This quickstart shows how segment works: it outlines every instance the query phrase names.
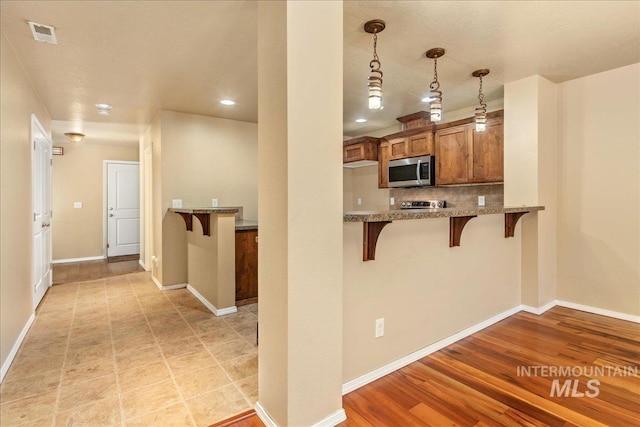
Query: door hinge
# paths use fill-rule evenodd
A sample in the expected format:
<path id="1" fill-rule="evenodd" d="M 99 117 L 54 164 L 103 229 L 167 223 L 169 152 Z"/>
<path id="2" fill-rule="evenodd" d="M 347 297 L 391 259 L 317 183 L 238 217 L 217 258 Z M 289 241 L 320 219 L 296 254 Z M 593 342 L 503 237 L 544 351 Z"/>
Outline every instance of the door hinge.
<path id="1" fill-rule="evenodd" d="M 107 250 L 109 248 L 109 244 L 107 242 L 106 248 L 107 246 Z"/>
<path id="2" fill-rule="evenodd" d="M 50 159 L 50 164 L 52 167 L 52 159 Z"/>
<path id="3" fill-rule="evenodd" d="M 34 139 L 33 144 L 33 150 L 36 150 L 36 142 Z"/>
<path id="4" fill-rule="evenodd" d="M 34 211 L 33 216 L 33 220 L 35 223 L 36 219 L 36 214 Z"/>

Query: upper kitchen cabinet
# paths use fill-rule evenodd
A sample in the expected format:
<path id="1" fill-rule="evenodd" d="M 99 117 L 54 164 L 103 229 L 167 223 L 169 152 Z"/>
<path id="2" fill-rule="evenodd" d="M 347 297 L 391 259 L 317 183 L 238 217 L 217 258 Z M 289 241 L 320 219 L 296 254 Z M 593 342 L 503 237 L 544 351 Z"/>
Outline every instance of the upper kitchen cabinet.
<path id="1" fill-rule="evenodd" d="M 488 118 L 485 132 L 476 132 L 474 123 L 461 124 L 456 126 L 445 125 L 441 128 L 437 128 L 435 134 L 436 178 L 436 185 L 466 184 L 499 182 L 503 182 L 503 117 Z"/>
<path id="2" fill-rule="evenodd" d="M 379 142 L 380 142 L 379 138 L 365 136 L 343 141 L 343 163 L 344 167 L 358 167 L 371 165 L 377 163 L 378 159 Z"/>
<path id="3" fill-rule="evenodd" d="M 503 160 L 504 142 L 504 138 L 503 117 L 488 119 L 485 132 L 474 132 L 473 139 L 473 160 L 472 164 L 473 168 L 472 173 L 473 182 L 502 182 L 504 178 L 504 164 Z"/>
<path id="4" fill-rule="evenodd" d="M 462 125 L 436 131 L 435 135 L 436 157 L 436 185 L 457 184 L 462 184 L 470 182 L 472 171 L 470 163 L 470 154 L 472 147 L 473 130 L 470 125 Z"/>

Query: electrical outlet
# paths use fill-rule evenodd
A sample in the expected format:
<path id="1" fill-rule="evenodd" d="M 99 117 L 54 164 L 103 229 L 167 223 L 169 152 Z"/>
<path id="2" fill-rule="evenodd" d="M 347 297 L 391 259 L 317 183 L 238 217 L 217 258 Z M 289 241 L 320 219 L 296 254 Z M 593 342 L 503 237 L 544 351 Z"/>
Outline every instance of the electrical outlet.
<path id="1" fill-rule="evenodd" d="M 384 336 L 384 318 L 378 318 L 380 319 L 376 319 L 375 326 L 375 338 L 378 338 Z"/>
<path id="2" fill-rule="evenodd" d="M 395 205 L 395 199 L 396 198 L 392 197 L 390 199 L 390 204 L 391 206 Z"/>
<path id="3" fill-rule="evenodd" d="M 182 208 L 182 199 L 172 199 L 172 208 Z"/>
<path id="4" fill-rule="evenodd" d="M 478 196 L 478 206 L 485 206 L 485 196 Z"/>
<path id="5" fill-rule="evenodd" d="M 81 202 L 74 202 L 74 206 L 72 206 L 76 209 L 80 209 L 83 208 L 83 203 Z"/>
<path id="6" fill-rule="evenodd" d="M 218 207 L 218 199 L 211 199 L 211 207 Z"/>
<path id="7" fill-rule="evenodd" d="M 357 205 L 361 205 L 362 204 L 362 200 L 361 198 L 357 198 Z"/>

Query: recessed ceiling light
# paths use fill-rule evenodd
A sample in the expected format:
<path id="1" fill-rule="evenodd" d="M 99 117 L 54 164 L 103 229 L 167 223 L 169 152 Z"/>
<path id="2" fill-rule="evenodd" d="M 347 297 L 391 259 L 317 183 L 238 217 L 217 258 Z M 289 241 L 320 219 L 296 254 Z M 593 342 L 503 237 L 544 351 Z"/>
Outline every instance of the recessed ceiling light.
<path id="1" fill-rule="evenodd" d="M 224 99 L 220 101 L 221 104 L 229 106 L 234 105 L 235 105 L 235 102 L 232 100 L 226 99 Z"/>
<path id="2" fill-rule="evenodd" d="M 110 110 L 108 109 L 98 109 L 97 111 L 99 115 L 108 116 L 110 114 Z"/>
<path id="3" fill-rule="evenodd" d="M 424 103 L 429 103 L 433 101 L 435 99 L 431 97 L 425 97 L 420 100 Z"/>
<path id="4" fill-rule="evenodd" d="M 96 103 L 95 106 L 100 109 L 111 109 L 113 108 L 112 105 L 104 103 Z"/>
<path id="5" fill-rule="evenodd" d="M 354 121 L 357 123 L 363 123 L 367 122 L 367 119 L 361 118 L 357 119 Z"/>

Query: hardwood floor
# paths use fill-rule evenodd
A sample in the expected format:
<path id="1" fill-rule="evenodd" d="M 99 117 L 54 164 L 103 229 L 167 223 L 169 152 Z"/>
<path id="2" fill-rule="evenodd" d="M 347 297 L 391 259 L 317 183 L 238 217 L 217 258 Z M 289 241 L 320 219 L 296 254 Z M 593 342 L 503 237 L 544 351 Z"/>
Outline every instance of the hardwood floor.
<path id="1" fill-rule="evenodd" d="M 53 284 L 56 285 L 66 283 L 71 283 L 101 279 L 114 276 L 145 271 L 140 265 L 136 256 L 135 259 L 131 259 L 117 262 L 109 262 L 105 260 L 88 261 L 57 264 L 53 264 Z"/>
<path id="2" fill-rule="evenodd" d="M 633 323 L 564 308 L 557 307 L 540 316 L 522 312 L 344 396 L 343 405 L 349 419 L 338 426 L 345 427 L 476 426 L 585 426 L 638 426 L 640 418 L 640 325 Z M 264 425 L 256 415 L 245 414 L 240 418 L 219 425 L 238 427 L 259 427 Z M 550 375 L 543 367 L 575 367 L 577 376 Z M 551 397 L 554 380 L 559 380 L 558 386 L 563 386 L 566 380 L 572 381 L 569 387 Z M 588 379 L 597 379 L 599 383 L 587 387 Z"/>
<path id="3" fill-rule="evenodd" d="M 342 402 L 349 419 L 340 425 L 344 427 L 378 426 L 443 426 L 447 425 L 474 426 L 500 425 L 513 426 L 637 426 L 640 418 L 640 379 L 637 374 L 640 363 L 640 325 L 633 323 L 557 307 L 540 316 L 522 312 L 344 396 Z M 576 367 L 577 376 L 551 375 L 543 367 Z M 613 376 L 607 367 L 630 368 L 625 373 L 636 373 L 629 376 Z M 605 374 L 590 375 L 590 370 L 599 367 Z M 592 377 L 600 382 L 588 388 L 587 382 Z M 568 379 L 569 387 L 558 393 Z M 551 397 L 552 386 L 556 396 Z"/>

